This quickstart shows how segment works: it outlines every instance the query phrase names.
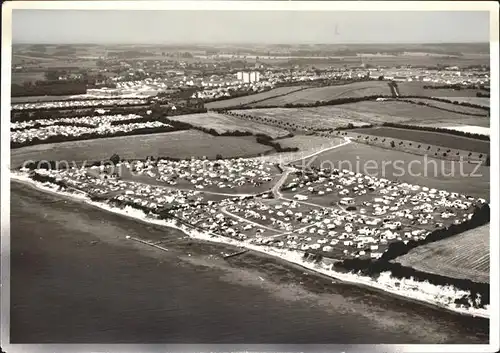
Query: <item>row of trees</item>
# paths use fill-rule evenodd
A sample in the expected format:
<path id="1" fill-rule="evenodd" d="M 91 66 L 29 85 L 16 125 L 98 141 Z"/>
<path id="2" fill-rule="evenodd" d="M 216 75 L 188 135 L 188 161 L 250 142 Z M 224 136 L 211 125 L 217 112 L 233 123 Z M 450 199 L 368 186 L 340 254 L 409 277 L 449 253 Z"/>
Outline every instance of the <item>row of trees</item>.
<path id="1" fill-rule="evenodd" d="M 377 98 L 392 98 L 392 96 L 370 95 L 372 96 L 358 97 L 350 97 L 333 99 L 328 101 L 319 101 L 308 103 L 295 103 L 297 104 L 289 103 L 284 105 L 273 105 L 261 106 L 258 108 L 267 108 L 265 109 L 274 108 L 306 108 L 322 106 L 338 105 L 350 103 L 360 102 L 362 101 L 373 100 Z M 213 110 L 220 111 L 226 111 L 229 109 L 233 110 L 237 110 L 248 109 L 246 106 L 252 103 L 249 103 L 245 105 L 215 109 Z"/>
<path id="2" fill-rule="evenodd" d="M 248 114 L 243 114 L 237 113 L 230 111 L 220 111 L 220 113 L 235 117 L 258 122 L 268 125 L 276 126 L 284 129 L 291 130 L 295 130 L 304 129 L 305 127 L 299 124 L 292 121 L 287 121 L 279 119 L 275 119 L 269 116 L 256 116 Z"/>
<path id="3" fill-rule="evenodd" d="M 303 86 L 305 87 L 300 88 L 293 92 L 296 92 L 314 87 L 330 86 L 345 85 L 356 82 L 367 81 L 372 80 L 365 78 L 358 78 L 350 79 L 347 81 L 344 79 L 340 80 L 332 79 L 322 79 L 311 81 L 304 81 L 282 82 L 276 84 L 275 86 L 276 88 L 280 87 Z M 264 101 L 288 95 L 292 92 L 285 92 L 285 93 L 253 101 L 233 107 L 228 108 L 235 109 L 244 109 L 252 104 L 260 103 Z M 231 97 L 221 97 L 216 99 L 210 100 L 206 100 L 205 103 L 225 100 L 238 97 L 253 95 L 254 94 L 251 90 L 240 94 L 232 94 Z M 264 92 L 272 89 L 265 87 Z M 318 102 L 317 102 L 314 104 L 325 105 Z M 266 108 L 273 107 L 275 106 L 266 106 Z"/>
<path id="4" fill-rule="evenodd" d="M 434 105 L 426 102 L 420 101 L 416 101 L 409 99 L 401 99 L 401 101 L 429 107 L 436 109 L 459 114 L 473 116 L 482 117 L 486 117 L 489 115 L 485 114 L 471 113 L 462 110 L 460 111 L 445 108 L 441 106 Z"/>
<path id="5" fill-rule="evenodd" d="M 446 129 L 437 127 L 425 126 L 408 125 L 388 122 L 383 122 L 382 126 L 397 128 L 412 130 L 426 131 L 433 132 L 445 133 L 450 135 L 454 135 L 458 136 L 471 138 L 486 141 L 490 141 L 490 137 L 487 135 L 478 134 L 461 131 Z"/>
<path id="6" fill-rule="evenodd" d="M 452 89 L 456 90 L 467 89 L 477 89 L 489 91 L 489 89 L 487 86 L 480 84 L 476 85 L 476 84 L 469 85 L 459 84 L 461 83 L 457 83 L 455 84 L 435 85 L 424 85 L 423 88 L 426 89 Z"/>
<path id="7" fill-rule="evenodd" d="M 277 152 L 295 152 L 299 151 L 299 148 L 295 147 L 282 147 L 280 143 L 273 140 L 270 136 L 262 134 L 257 134 L 256 137 L 256 141 L 261 144 L 266 145 L 273 147 L 276 151 Z"/>
<path id="8" fill-rule="evenodd" d="M 339 98 L 326 101 L 319 101 L 308 103 L 288 103 L 284 105 L 275 104 L 273 105 L 259 106 L 259 108 L 303 108 L 338 105 L 373 100 L 380 98 L 391 99 L 396 97 L 397 86 L 391 85 L 392 95 L 373 95 L 361 97 L 351 97 Z M 489 107 L 464 101 L 456 101 L 449 99 L 433 97 L 410 95 L 398 96 L 404 98 L 422 98 L 432 100 L 480 109 L 489 111 Z M 236 106 L 213 109 L 216 111 L 239 110 L 248 109 L 249 105 L 270 99 L 268 98 Z M 280 95 L 275 97 L 288 95 L 290 92 Z M 473 115 L 471 112 L 469 115 Z M 433 106 L 431 107 L 438 108 Z"/>
<path id="9" fill-rule="evenodd" d="M 447 103 L 464 106 L 469 107 L 476 108 L 488 111 L 489 113 L 489 107 L 464 101 L 458 101 L 450 99 L 437 97 L 418 96 L 416 95 L 404 95 L 406 96 L 401 96 L 401 98 L 410 98 L 425 99 L 437 101 Z"/>
<path id="10" fill-rule="evenodd" d="M 393 81 L 388 81 L 388 84 L 391 91 L 392 96 L 394 97 L 398 97 L 399 95 L 399 91 L 398 87 L 397 82 Z"/>

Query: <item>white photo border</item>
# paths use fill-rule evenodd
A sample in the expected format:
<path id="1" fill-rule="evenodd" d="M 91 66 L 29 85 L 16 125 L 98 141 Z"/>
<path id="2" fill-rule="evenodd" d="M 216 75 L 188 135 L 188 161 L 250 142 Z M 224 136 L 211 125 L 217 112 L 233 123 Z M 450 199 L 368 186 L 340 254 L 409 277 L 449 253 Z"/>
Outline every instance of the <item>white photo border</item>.
<path id="1" fill-rule="evenodd" d="M 499 195 L 499 72 L 499 10 L 497 1 L 338 1 L 333 2 L 321 1 L 11 1 L 2 3 L 2 43 L 1 118 L 1 250 L 1 345 L 4 352 L 115 352 L 157 352 L 244 351 L 263 352 L 284 351 L 372 352 L 376 351 L 419 352 L 495 352 L 500 349 L 498 333 L 500 329 L 499 284 L 499 216 Z M 10 306 L 10 178 L 9 174 L 10 154 L 10 111 L 12 40 L 12 11 L 17 9 L 90 10 L 224 10 L 243 11 L 248 10 L 271 11 L 484 11 L 490 12 L 490 66 L 491 70 L 490 135 L 491 156 L 490 177 L 490 208 L 492 217 L 490 231 L 490 288 L 491 292 L 490 343 L 481 345 L 302 345 L 181 345 L 65 344 L 9 344 Z"/>

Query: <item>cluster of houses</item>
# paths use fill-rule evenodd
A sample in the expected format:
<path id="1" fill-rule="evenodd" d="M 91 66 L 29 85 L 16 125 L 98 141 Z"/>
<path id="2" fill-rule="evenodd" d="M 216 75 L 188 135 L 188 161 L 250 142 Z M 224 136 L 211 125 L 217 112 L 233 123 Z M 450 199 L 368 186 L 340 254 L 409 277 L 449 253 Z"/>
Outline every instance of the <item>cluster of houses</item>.
<path id="1" fill-rule="evenodd" d="M 397 221 L 392 220 L 386 221 L 369 219 L 359 215 L 346 213 L 339 209 L 320 207 L 309 207 L 296 201 L 282 201 L 255 199 L 231 199 L 224 201 L 229 205 L 225 208 L 229 213 L 245 219 L 259 225 L 276 230 L 276 235 L 265 236 L 262 230 L 245 233 L 248 235 L 256 234 L 250 239 L 257 244 L 262 244 L 291 249 L 321 252 L 326 256 L 339 259 L 348 257 L 355 258 L 379 258 L 391 242 L 397 241 L 422 240 L 431 232 L 427 230 L 401 226 Z"/>
<path id="2" fill-rule="evenodd" d="M 461 70 L 457 67 L 451 67 L 441 70 L 434 70 L 414 68 L 401 68 L 379 69 L 369 69 L 369 73 L 370 77 L 376 77 L 383 76 L 386 80 L 405 81 L 409 82 L 414 81 L 419 81 L 437 84 L 457 84 L 466 85 L 471 84 L 490 85 L 490 80 L 489 73 L 487 72 L 471 70 Z"/>
<path id="3" fill-rule="evenodd" d="M 199 202 L 204 199 L 198 191 L 180 190 L 130 181 L 122 180 L 112 175 L 108 178 L 104 178 L 98 173 L 93 173 L 89 170 L 95 168 L 104 170 L 103 166 L 99 167 L 83 168 L 73 168 L 61 170 L 54 170 L 36 169 L 33 173 L 53 177 L 57 181 L 63 182 L 70 187 L 77 189 L 91 196 L 108 196 L 110 200 L 122 201 L 123 203 L 128 202 L 155 211 L 167 206 L 178 205 L 184 205 L 194 201 Z"/>
<path id="4" fill-rule="evenodd" d="M 258 82 L 246 83 L 236 82 L 230 85 L 213 88 L 212 89 L 210 85 L 203 90 L 195 92 L 192 96 L 192 98 L 197 98 L 205 100 L 211 100 L 226 97 L 228 98 L 238 94 L 245 93 L 258 93 L 263 91 L 267 89 L 271 89 L 275 86 L 273 84 L 267 81 Z"/>
<path id="5" fill-rule="evenodd" d="M 112 125 L 109 123 L 101 124 L 94 127 L 75 126 L 67 125 L 54 125 L 42 126 L 38 128 L 31 128 L 15 131 L 11 131 L 11 142 L 18 143 L 28 142 L 35 139 L 44 140 L 51 137 L 73 137 L 92 134 L 104 136 L 107 136 L 119 133 L 128 133 L 136 130 L 150 128 L 166 128 L 171 127 L 171 125 L 155 121 L 146 121 L 146 122 Z"/>
<path id="6" fill-rule="evenodd" d="M 290 183 L 284 187 L 284 192 L 293 194 L 294 198 L 300 202 L 308 200 L 309 196 L 314 196 L 315 199 L 334 200 L 333 205 L 347 206 L 350 212 L 366 216 L 384 219 L 397 219 L 399 223 L 426 229 L 430 229 L 453 223 L 458 224 L 471 218 L 473 210 L 477 205 L 486 203 L 485 199 L 478 199 L 452 192 L 376 178 L 346 170 L 324 169 L 309 175 L 302 173 L 292 175 Z"/>
<path id="7" fill-rule="evenodd" d="M 36 126 L 46 126 L 62 124 L 66 125 L 67 124 L 79 125 L 96 126 L 109 124 L 117 121 L 134 120 L 138 121 L 144 117 L 136 114 L 128 114 L 124 115 L 120 114 L 115 115 L 86 116 L 82 117 L 61 118 L 51 119 L 43 119 L 24 121 L 13 122 L 9 125 L 11 130 L 20 130 L 30 128 Z"/>
<path id="8" fill-rule="evenodd" d="M 196 189 L 203 189 L 208 188 L 217 189 L 233 189 L 244 186 L 249 186 L 258 187 L 271 181 L 276 174 L 276 171 L 271 163 L 264 163 L 250 159 L 236 159 L 218 160 L 194 159 L 177 161 L 161 159 L 157 161 L 149 160 L 143 162 L 139 161 L 132 164 L 125 162 L 124 166 L 135 175 L 143 175 L 148 176 L 166 185 L 192 187 Z"/>
<path id="9" fill-rule="evenodd" d="M 105 172 L 104 167 L 96 167 L 101 173 L 93 173 L 85 169 L 74 169 L 59 171 L 39 171 L 51 174 L 69 186 L 93 195 L 103 195 L 115 202 L 132 205 L 155 212 L 167 209 L 174 218 L 210 233 L 271 246 L 315 252 L 334 258 L 380 258 L 391 243 L 425 239 L 435 229 L 470 220 L 477 205 L 487 201 L 451 192 L 377 178 L 345 170 L 323 169 L 306 172 L 296 171 L 289 176 L 288 183 L 282 188 L 283 196 L 277 199 L 254 195 L 234 197 L 227 196 L 221 201 L 208 200 L 201 189 L 212 187 L 219 188 L 238 188 L 246 185 L 257 186 L 270 181 L 277 175 L 273 165 L 250 159 L 217 160 L 213 161 L 193 159 L 180 161 L 162 160 L 131 163 L 124 162 L 125 167 L 136 173 L 146 175 L 163 183 L 154 185 L 121 179 L 114 176 L 102 177 Z M 186 191 L 185 184 L 195 188 Z"/>
<path id="10" fill-rule="evenodd" d="M 114 175 L 102 176 L 106 174 L 105 166 L 57 171 L 39 170 L 35 172 L 49 174 L 69 186 L 93 195 L 99 195 L 123 205 L 132 205 L 156 213 L 167 210 L 176 219 L 206 232 L 265 245 L 318 253 L 335 259 L 350 258 L 380 258 L 391 243 L 424 240 L 434 229 L 464 222 L 472 217 L 475 206 L 486 201 L 440 190 L 376 178 L 343 170 L 320 170 L 313 173 L 296 173 L 291 175 L 291 181 L 283 190 L 284 197 L 268 198 L 264 194 L 212 199 L 201 190 L 181 188 L 181 181 L 197 186 L 215 185 L 235 188 L 250 183 L 269 181 L 274 176 L 272 166 L 248 159 L 233 160 L 148 161 L 126 166 L 165 183 L 153 185 L 119 178 Z M 286 198 L 289 193 L 303 197 Z M 318 203 L 322 195 L 327 205 Z M 98 169 L 98 173 L 91 172 L 91 168 Z"/>
<path id="11" fill-rule="evenodd" d="M 219 202 L 208 201 L 207 204 L 199 204 L 181 209 L 176 209 L 172 214 L 178 219 L 184 220 L 193 226 L 210 234 L 220 235 L 238 240 L 245 241 L 266 236 L 270 236 L 275 233 L 263 227 L 249 223 L 244 220 L 237 219 L 224 212 L 224 204 L 231 203 L 233 199 L 227 199 Z"/>
<path id="12" fill-rule="evenodd" d="M 86 169 L 71 168 L 73 169 L 58 171 L 52 170 L 36 169 L 35 173 L 52 177 L 58 181 L 63 182 L 71 189 L 81 191 L 90 196 L 99 196 L 113 202 L 123 205 L 134 206 L 151 212 L 151 216 L 158 216 L 159 211 L 168 211 L 173 218 L 199 229 L 210 233 L 242 240 L 246 240 L 248 231 L 253 228 L 246 222 L 237 220 L 222 213 L 221 209 L 225 202 L 218 203 L 204 198 L 201 192 L 194 190 L 181 190 L 167 187 L 122 180 L 114 177 L 102 178 Z M 260 228 L 256 226 L 258 235 Z"/>
<path id="13" fill-rule="evenodd" d="M 11 105 L 11 110 L 23 110 L 46 109 L 52 109 L 57 108 L 62 109 L 83 107 L 90 106 L 109 106 L 118 105 L 122 106 L 125 105 L 136 105 L 147 104 L 147 99 L 96 99 L 92 100 L 84 99 L 67 100 L 57 101 L 37 102 L 29 103 L 19 103 Z"/>

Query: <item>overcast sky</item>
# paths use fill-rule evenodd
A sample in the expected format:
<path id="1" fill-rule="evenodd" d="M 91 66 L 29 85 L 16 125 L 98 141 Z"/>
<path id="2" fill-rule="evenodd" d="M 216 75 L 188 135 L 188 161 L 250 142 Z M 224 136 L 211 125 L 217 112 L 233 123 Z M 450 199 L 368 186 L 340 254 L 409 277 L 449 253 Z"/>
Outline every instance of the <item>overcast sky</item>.
<path id="1" fill-rule="evenodd" d="M 361 43 L 424 43 L 447 42 L 489 42 L 489 12 L 339 12 L 227 11 L 168 11 L 40 10 L 13 10 L 13 43 L 131 43 L 140 44 L 173 43 Z"/>

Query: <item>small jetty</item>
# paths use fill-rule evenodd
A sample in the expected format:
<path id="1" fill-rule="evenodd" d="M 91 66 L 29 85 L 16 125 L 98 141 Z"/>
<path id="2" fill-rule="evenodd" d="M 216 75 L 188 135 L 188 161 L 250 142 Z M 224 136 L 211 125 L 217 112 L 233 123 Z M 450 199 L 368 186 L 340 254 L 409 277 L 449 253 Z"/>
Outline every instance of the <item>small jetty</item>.
<path id="1" fill-rule="evenodd" d="M 248 249 L 243 249 L 245 250 L 238 251 L 224 256 L 223 258 L 226 259 L 240 255 L 245 253 L 248 252 Z"/>
<path id="2" fill-rule="evenodd" d="M 147 245 L 157 248 L 163 251 L 167 251 L 169 250 L 165 248 L 154 243 L 151 243 L 138 238 L 132 237 L 127 238 L 144 244 Z"/>

